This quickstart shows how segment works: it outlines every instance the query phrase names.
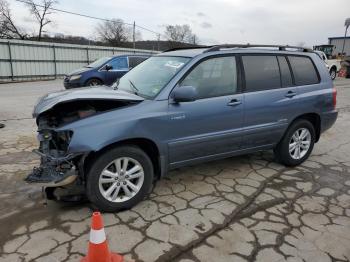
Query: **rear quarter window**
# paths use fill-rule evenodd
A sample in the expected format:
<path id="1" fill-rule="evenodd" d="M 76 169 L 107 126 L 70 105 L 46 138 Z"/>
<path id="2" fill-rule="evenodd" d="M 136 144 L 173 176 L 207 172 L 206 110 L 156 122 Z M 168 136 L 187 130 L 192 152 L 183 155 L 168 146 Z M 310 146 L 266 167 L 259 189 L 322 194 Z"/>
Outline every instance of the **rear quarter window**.
<path id="1" fill-rule="evenodd" d="M 288 87 L 293 86 L 293 83 L 291 74 L 288 63 L 285 57 L 283 56 L 278 56 L 278 62 L 280 67 L 281 79 L 282 87 Z"/>
<path id="2" fill-rule="evenodd" d="M 296 85 L 306 85 L 315 84 L 319 83 L 319 78 L 315 67 L 312 61 L 309 57 L 299 56 L 288 56 L 289 61 L 292 69 Z"/>

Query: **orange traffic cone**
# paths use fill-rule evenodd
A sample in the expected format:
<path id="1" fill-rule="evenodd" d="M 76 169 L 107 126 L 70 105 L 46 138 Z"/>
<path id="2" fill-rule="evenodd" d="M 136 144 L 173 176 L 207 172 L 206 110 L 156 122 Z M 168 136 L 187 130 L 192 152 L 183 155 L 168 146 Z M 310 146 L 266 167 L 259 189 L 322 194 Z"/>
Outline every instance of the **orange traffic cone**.
<path id="1" fill-rule="evenodd" d="M 102 217 L 99 211 L 92 214 L 92 219 L 89 244 L 88 250 L 88 254 L 80 262 L 122 262 L 124 261 L 122 256 L 118 254 L 110 252 L 108 246 L 104 229 Z"/>

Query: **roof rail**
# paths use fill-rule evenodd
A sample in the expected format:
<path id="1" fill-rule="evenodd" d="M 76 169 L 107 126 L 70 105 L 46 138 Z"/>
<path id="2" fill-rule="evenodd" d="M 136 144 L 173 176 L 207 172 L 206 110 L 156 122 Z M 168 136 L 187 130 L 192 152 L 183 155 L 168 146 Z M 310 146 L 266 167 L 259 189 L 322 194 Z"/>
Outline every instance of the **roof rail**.
<path id="1" fill-rule="evenodd" d="M 313 52 L 313 50 L 308 48 L 298 46 L 280 45 L 266 45 L 248 44 L 225 44 L 221 45 L 217 45 L 210 47 L 208 48 L 210 49 L 205 50 L 204 53 L 210 52 L 219 51 L 222 49 L 229 48 L 249 48 L 253 47 L 272 48 L 278 48 L 278 50 L 282 51 L 286 51 L 286 49 L 297 49 L 303 52 Z"/>
<path id="2" fill-rule="evenodd" d="M 187 47 L 177 47 L 168 49 L 162 52 L 167 52 L 179 50 L 194 49 L 210 48 L 214 47 L 212 46 L 191 46 Z"/>

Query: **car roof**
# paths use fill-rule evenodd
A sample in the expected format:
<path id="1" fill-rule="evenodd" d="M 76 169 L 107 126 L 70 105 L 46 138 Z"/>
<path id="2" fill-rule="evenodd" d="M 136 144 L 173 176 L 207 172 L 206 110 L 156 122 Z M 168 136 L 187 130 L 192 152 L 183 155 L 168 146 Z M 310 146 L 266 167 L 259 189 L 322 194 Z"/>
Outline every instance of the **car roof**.
<path id="1" fill-rule="evenodd" d="M 197 56 L 205 53 L 209 55 L 210 54 L 217 54 L 240 53 L 265 53 L 281 54 L 300 55 L 304 55 L 314 53 L 314 51 L 306 48 L 298 47 L 294 47 L 301 49 L 293 51 L 285 49 L 280 50 L 273 47 L 277 47 L 279 46 L 253 47 L 255 46 L 249 47 L 250 46 L 242 47 L 231 47 L 219 49 L 220 46 L 210 46 L 208 47 L 199 47 L 191 48 L 185 49 L 187 48 L 181 48 L 177 50 L 173 50 L 162 52 L 156 56 L 173 56 L 188 57 L 193 58 Z M 284 46 L 286 47 L 284 48 L 293 49 L 293 47 Z"/>
<path id="2" fill-rule="evenodd" d="M 196 48 L 194 49 L 182 49 L 171 51 L 166 51 L 159 54 L 156 55 L 158 56 L 175 56 L 190 57 L 194 57 L 200 54 L 201 54 L 209 48 Z"/>
<path id="3" fill-rule="evenodd" d="M 138 57 L 149 57 L 153 55 L 151 54 L 140 54 L 134 53 L 136 54 L 122 54 L 112 55 L 111 58 L 119 57 L 123 57 L 125 56 L 129 57 L 133 56 Z"/>

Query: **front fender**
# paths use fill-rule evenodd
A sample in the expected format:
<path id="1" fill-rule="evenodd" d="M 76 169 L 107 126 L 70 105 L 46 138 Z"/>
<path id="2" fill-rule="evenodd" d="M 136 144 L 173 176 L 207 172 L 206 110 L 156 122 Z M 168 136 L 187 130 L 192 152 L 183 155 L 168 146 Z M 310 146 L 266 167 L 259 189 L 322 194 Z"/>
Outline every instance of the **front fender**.
<path id="1" fill-rule="evenodd" d="M 163 109 L 167 107 L 167 101 L 163 102 L 147 102 L 143 105 L 138 105 L 128 108 L 115 110 L 86 118 L 61 127 L 59 130 L 71 130 L 73 134 L 70 141 L 68 149 L 68 153 L 80 153 L 85 152 L 98 151 L 111 144 L 125 140 L 139 138 L 144 138 L 153 141 L 157 146 L 160 153 L 165 155 L 167 149 L 165 139 L 166 132 L 165 125 L 167 118 L 167 111 Z M 156 126 L 160 132 L 154 132 Z"/>

